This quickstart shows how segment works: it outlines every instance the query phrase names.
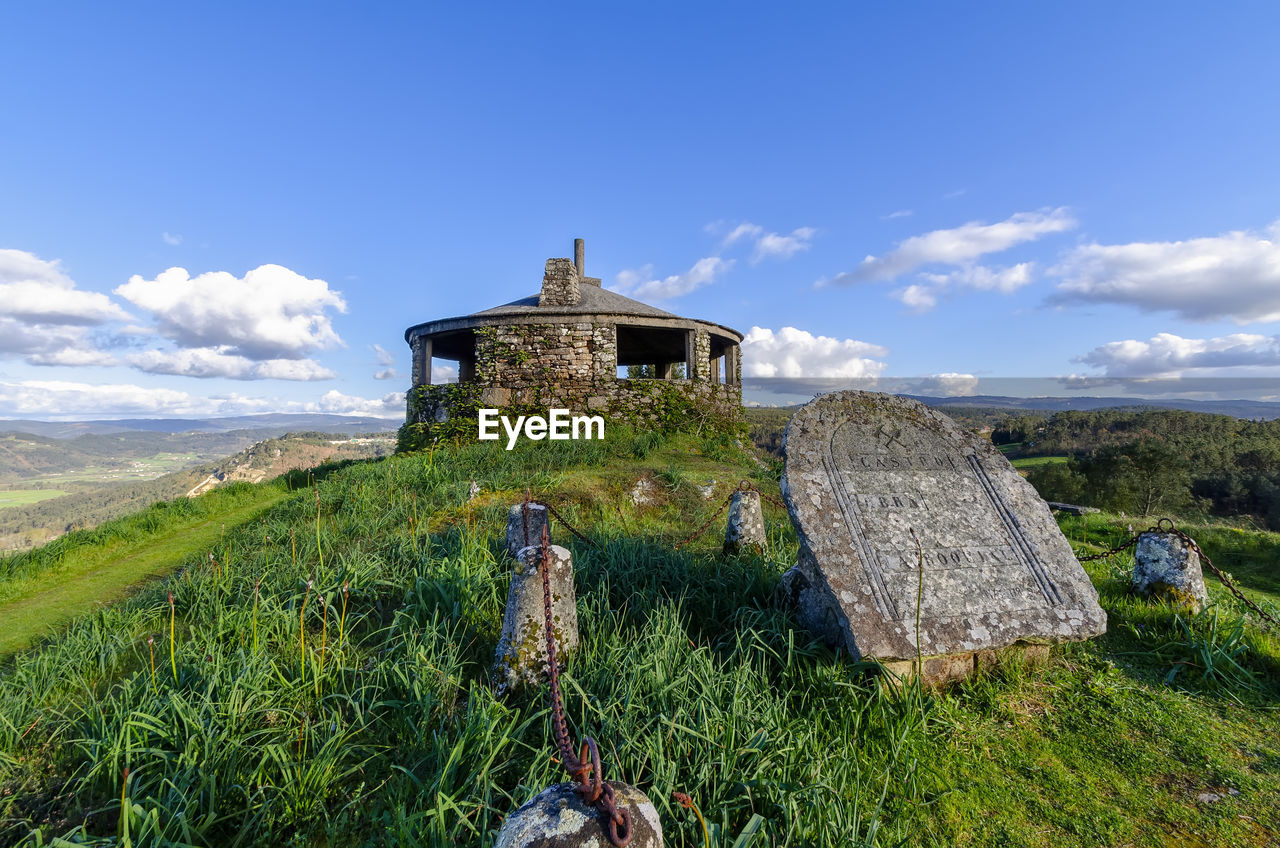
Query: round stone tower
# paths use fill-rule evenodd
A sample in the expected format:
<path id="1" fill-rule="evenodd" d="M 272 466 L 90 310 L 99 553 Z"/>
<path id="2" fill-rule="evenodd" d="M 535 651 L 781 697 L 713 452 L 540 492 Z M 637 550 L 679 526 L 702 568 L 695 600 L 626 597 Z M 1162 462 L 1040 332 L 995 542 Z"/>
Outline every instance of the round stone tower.
<path id="1" fill-rule="evenodd" d="M 577 412 L 611 413 L 641 420 L 654 417 L 655 398 L 676 396 L 707 410 L 736 416 L 741 404 L 739 332 L 719 324 L 681 317 L 602 288 L 601 281 L 584 275 L 584 244 L 576 239 L 573 258 L 548 258 L 540 292 L 509 303 L 461 317 L 439 319 L 411 326 L 404 335 L 413 352 L 413 386 L 409 393 L 407 422 L 430 425 L 478 407 L 564 408 Z M 432 384 L 432 359 L 457 362 L 458 383 Z"/>

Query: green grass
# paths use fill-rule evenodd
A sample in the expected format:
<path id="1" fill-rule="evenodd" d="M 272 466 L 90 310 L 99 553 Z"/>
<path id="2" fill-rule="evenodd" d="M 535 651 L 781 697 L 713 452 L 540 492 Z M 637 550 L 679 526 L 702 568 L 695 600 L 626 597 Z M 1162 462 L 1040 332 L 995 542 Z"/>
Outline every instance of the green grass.
<path id="1" fill-rule="evenodd" d="M 1022 469 L 1046 465 L 1067 463 L 1067 456 L 1038 456 L 1036 457 L 1023 457 L 1012 460 L 1011 463 L 1015 468 Z"/>
<path id="2" fill-rule="evenodd" d="M 18 489 L 16 490 L 0 490 L 0 510 L 6 507 L 21 506 L 37 503 L 43 500 L 59 497 L 67 493 L 63 491 L 52 489 L 44 489 L 24 490 Z"/>
<path id="3" fill-rule="evenodd" d="M 506 814 L 562 776 L 553 762 L 544 692 L 499 698 L 487 682 L 508 582 L 503 537 L 507 509 L 528 488 L 547 497 L 597 544 L 584 545 L 555 525 L 556 541 L 573 550 L 581 642 L 563 678 L 570 732 L 599 739 L 608 777 L 639 784 L 660 809 L 668 846 L 702 846 L 702 827 L 670 794 L 688 792 L 724 847 L 762 816 L 754 846 L 941 845 L 1268 845 L 1280 838 L 1280 721 L 1276 638 L 1248 623 L 1233 637 L 1242 610 L 1214 583 L 1212 614 L 1190 619 L 1127 596 L 1125 553 L 1088 566 L 1111 620 L 1108 634 L 1092 642 L 1055 647 L 1048 667 L 1032 672 L 1012 660 L 965 684 L 934 695 L 882 685 L 866 666 L 813 642 L 773 598 L 778 578 L 796 556 L 796 536 L 785 516 L 766 504 L 770 543 L 764 555 L 720 556 L 721 521 L 689 548 L 673 551 L 673 542 L 712 513 L 741 477 L 777 493 L 759 467 L 730 447 L 686 438 L 652 440 L 612 431 L 608 443 L 528 443 L 509 453 L 489 444 L 350 465 L 325 475 L 317 489 L 282 498 L 217 541 L 215 569 L 200 545 L 173 574 L 73 621 L 59 636 L 12 656 L 0 670 L 0 843 L 47 844 L 55 835 L 114 846 L 125 824 L 138 845 L 489 845 Z M 1277 549 L 1267 536 L 1232 570 L 1261 603 L 1279 602 L 1263 560 Z M 1084 551 L 1124 535 L 1123 520 L 1064 518 L 1066 533 Z M 658 481 L 658 504 L 635 508 L 626 495 L 642 472 Z M 1215 560 L 1232 549 L 1226 532 L 1203 539 Z M 339 638 L 342 586 L 350 585 L 344 632 Z M 704 501 L 695 483 L 719 480 L 714 497 Z M 1228 656 L 1244 673 L 1220 682 Z M 1195 794 L 1221 790 L 1224 800 L 1201 804 Z M 168 592 L 175 596 L 172 665 Z M 483 494 L 466 500 L 473 479 Z"/>
<path id="4" fill-rule="evenodd" d="M 0 560 L 0 619 L 6 623 L 0 634 L 0 655 L 29 645 L 33 639 L 98 606 L 118 600 L 139 582 L 168 573 L 183 561 L 201 552 L 213 551 L 228 525 L 234 527 L 250 520 L 287 495 L 283 485 L 256 488 L 248 487 L 227 494 L 217 493 L 194 510 L 181 511 L 181 505 L 161 504 L 141 514 L 142 521 L 123 520 L 83 534 L 61 545 Z M 83 544 L 87 537 L 102 540 L 95 544 Z"/>

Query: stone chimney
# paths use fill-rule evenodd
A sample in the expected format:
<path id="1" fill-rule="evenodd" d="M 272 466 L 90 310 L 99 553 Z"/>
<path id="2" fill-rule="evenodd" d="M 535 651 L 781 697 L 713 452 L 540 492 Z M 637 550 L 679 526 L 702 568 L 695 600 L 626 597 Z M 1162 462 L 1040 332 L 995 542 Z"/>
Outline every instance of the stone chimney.
<path id="1" fill-rule="evenodd" d="M 594 278 L 585 276 L 585 244 L 583 239 L 574 239 L 574 260 L 575 268 L 581 285 L 590 285 L 600 288 L 602 282 L 600 278 Z"/>
<path id="2" fill-rule="evenodd" d="M 543 282 L 538 304 L 539 307 L 561 307 L 577 305 L 581 299 L 579 273 L 573 261 L 567 258 L 550 258 L 546 263 Z"/>

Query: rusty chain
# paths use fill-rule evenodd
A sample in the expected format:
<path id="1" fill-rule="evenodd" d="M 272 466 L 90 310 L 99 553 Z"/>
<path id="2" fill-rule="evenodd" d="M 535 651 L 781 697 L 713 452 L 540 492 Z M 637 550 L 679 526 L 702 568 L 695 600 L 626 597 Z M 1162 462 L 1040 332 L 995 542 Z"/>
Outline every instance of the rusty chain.
<path id="1" fill-rule="evenodd" d="M 1172 518 L 1162 518 L 1143 533 L 1166 533 L 1176 536 L 1190 548 L 1219 580 L 1233 596 L 1264 620 L 1273 625 L 1280 626 L 1280 622 L 1264 611 L 1255 603 L 1245 596 L 1227 575 L 1214 564 L 1210 558 L 1190 535 L 1176 528 Z M 1085 557 L 1076 557 L 1081 563 L 1101 559 L 1123 551 L 1136 545 L 1140 537 L 1140 533 L 1132 535 L 1129 540 L 1114 547 L 1107 551 Z"/>
<path id="2" fill-rule="evenodd" d="M 782 509 L 787 509 L 785 503 L 762 492 L 758 488 L 746 481 L 742 481 L 726 498 L 715 512 L 699 527 L 675 544 L 673 549 L 678 550 L 686 544 L 701 535 L 711 526 L 730 504 L 734 495 L 740 492 L 754 492 L 763 499 Z"/>
<path id="3" fill-rule="evenodd" d="M 585 803 L 595 805 L 604 816 L 606 833 L 612 845 L 621 848 L 630 842 L 633 833 L 631 813 L 626 809 L 618 810 L 613 787 L 602 780 L 602 766 L 598 746 L 593 738 L 585 736 L 579 754 L 574 752 L 564 715 L 555 642 L 550 584 L 550 544 L 547 529 L 544 524 L 541 540 L 540 568 L 543 591 L 544 618 L 551 700 L 553 737 L 560 754 L 562 765 L 579 785 L 575 789 Z M 527 536 L 527 520 L 524 529 Z"/>
<path id="4" fill-rule="evenodd" d="M 529 546 L 531 542 L 529 536 L 528 511 L 531 504 L 541 506 L 547 509 L 549 516 L 554 518 L 561 524 L 574 536 L 592 547 L 596 547 L 596 543 L 590 539 L 572 525 L 546 500 L 532 500 L 530 492 L 527 488 L 522 506 L 522 521 L 525 547 Z"/>

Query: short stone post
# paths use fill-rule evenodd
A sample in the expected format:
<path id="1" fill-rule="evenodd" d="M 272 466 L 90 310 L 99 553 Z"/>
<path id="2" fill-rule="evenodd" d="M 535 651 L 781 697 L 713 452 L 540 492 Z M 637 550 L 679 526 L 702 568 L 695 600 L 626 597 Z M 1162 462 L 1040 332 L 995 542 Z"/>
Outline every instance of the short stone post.
<path id="1" fill-rule="evenodd" d="M 1187 609 L 1193 613 L 1199 612 L 1208 600 L 1207 592 L 1202 573 L 1199 555 L 1179 534 L 1148 531 L 1139 535 L 1135 551 L 1135 563 L 1131 584 L 1134 592 L 1144 597 L 1152 597 Z"/>
<path id="2" fill-rule="evenodd" d="M 543 586 L 539 566 L 541 546 L 532 544 L 518 552 L 512 573 L 500 639 L 496 648 L 493 675 L 495 685 L 500 694 L 525 685 L 538 685 L 547 679 L 548 660 L 546 646 Z M 579 640 L 571 554 L 563 547 L 550 545 L 548 562 L 553 628 L 558 658 L 565 657 L 578 646 Z"/>
<path id="3" fill-rule="evenodd" d="M 611 844 L 605 828 L 603 814 L 595 806 L 586 804 L 576 790 L 576 783 L 562 783 L 547 789 L 507 817 L 497 835 L 496 848 L 581 848 L 586 845 L 608 848 Z M 636 788 L 619 782 L 606 781 L 615 790 L 615 803 L 618 809 L 630 812 L 632 835 L 626 848 L 661 848 L 664 844 L 659 816 L 651 800 Z"/>
<path id="4" fill-rule="evenodd" d="M 517 557 L 522 548 L 540 543 L 544 527 L 550 530 L 547 506 L 538 503 L 528 502 L 527 531 L 526 533 L 524 503 L 513 505 L 509 512 L 506 534 L 507 550 L 513 558 Z"/>
<path id="5" fill-rule="evenodd" d="M 764 550 L 766 542 L 764 523 L 759 492 L 740 489 L 733 493 L 730 503 L 723 552 L 727 554 L 736 554 L 749 549 L 761 554 Z"/>

